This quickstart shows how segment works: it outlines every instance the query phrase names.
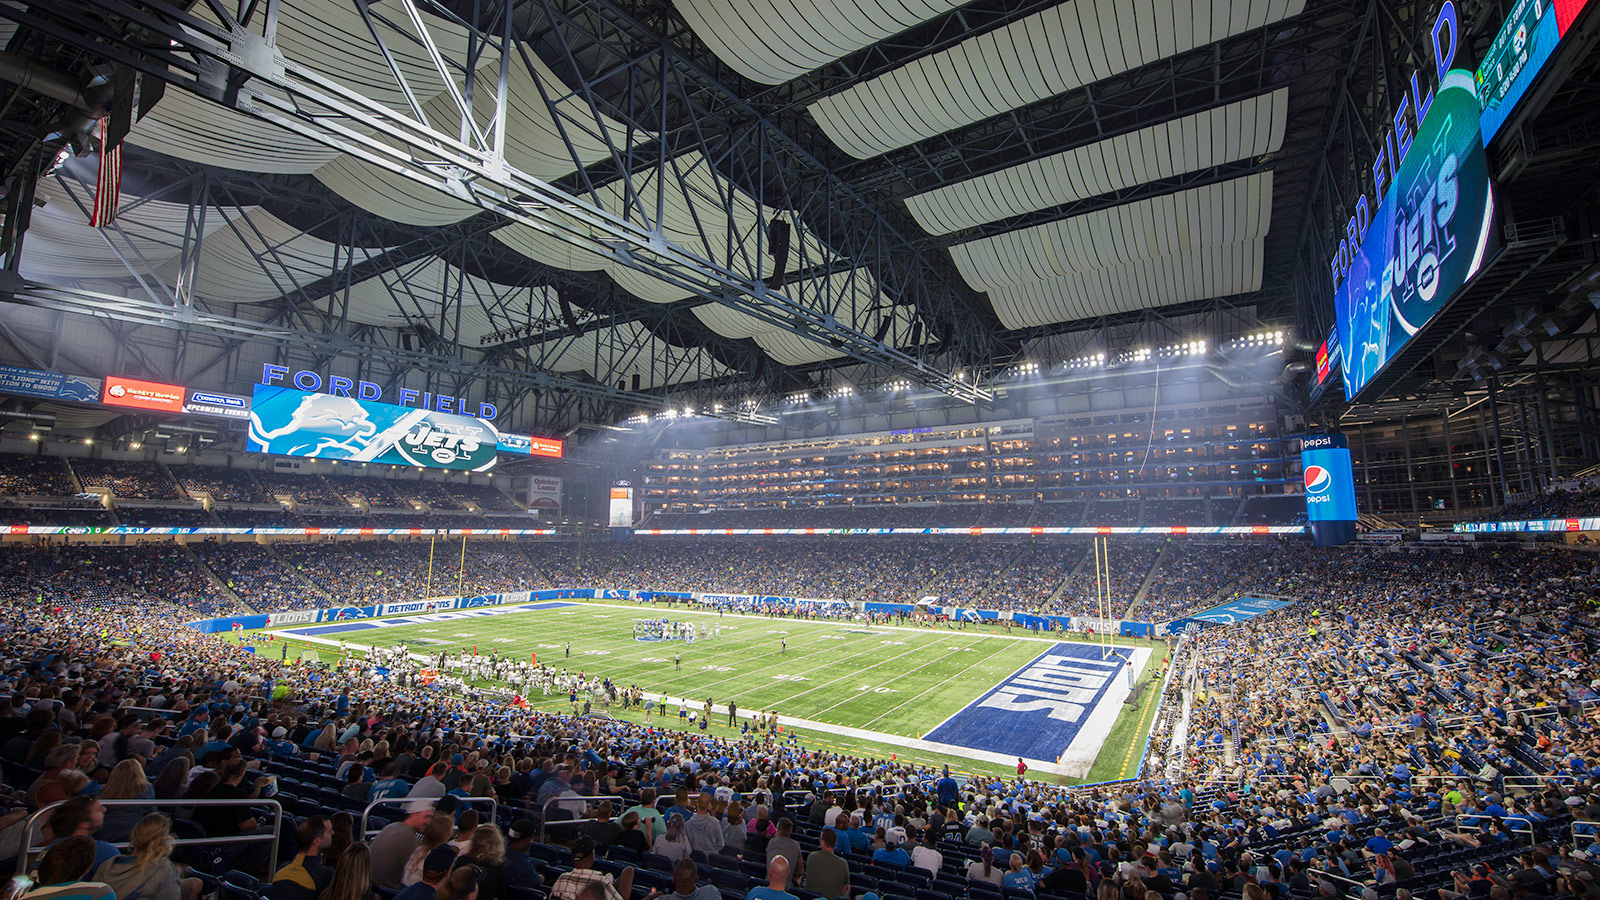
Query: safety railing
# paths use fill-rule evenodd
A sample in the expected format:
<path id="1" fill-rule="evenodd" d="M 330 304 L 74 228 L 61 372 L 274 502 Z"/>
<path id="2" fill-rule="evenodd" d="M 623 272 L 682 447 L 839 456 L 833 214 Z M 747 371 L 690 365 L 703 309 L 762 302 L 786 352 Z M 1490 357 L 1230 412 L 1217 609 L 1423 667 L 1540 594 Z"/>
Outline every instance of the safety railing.
<path id="1" fill-rule="evenodd" d="M 1481 824 L 1492 823 L 1496 817 L 1477 813 L 1456 814 L 1454 821 L 1458 833 L 1475 833 L 1481 830 Z M 1513 834 L 1526 837 L 1530 846 L 1537 844 L 1537 835 L 1531 820 L 1514 815 L 1500 819 Z"/>
<path id="2" fill-rule="evenodd" d="M 274 815 L 271 832 L 222 837 L 180 838 L 172 840 L 175 847 L 204 845 L 213 846 L 271 841 L 267 871 L 269 875 L 277 870 L 278 851 L 284 810 L 278 801 L 268 798 L 252 799 L 199 799 L 191 800 L 117 799 L 99 801 L 106 807 L 147 807 L 155 811 L 213 807 L 233 807 L 244 808 L 269 807 Z M 32 839 L 40 820 L 68 801 L 62 800 L 44 806 L 30 815 L 26 822 L 22 847 L 17 856 L 15 876 L 26 874 L 35 854 L 46 850 L 48 846 L 33 846 Z M 113 845 L 124 850 L 131 845 L 124 842 Z"/>
<path id="3" fill-rule="evenodd" d="M 539 843 L 545 843 L 549 821 L 549 810 L 554 804 L 576 801 L 615 801 L 626 802 L 626 798 L 614 795 L 555 795 L 548 799 L 540 808 Z M 572 819 L 563 819 L 558 823 L 562 826 L 579 825 L 600 820 L 593 817 L 576 817 Z M 620 812 L 612 818 L 620 820 Z"/>
<path id="4" fill-rule="evenodd" d="M 369 820 L 374 809 L 383 806 L 406 805 L 421 803 L 437 804 L 443 797 L 393 797 L 371 801 L 363 810 L 361 818 L 361 833 L 366 839 L 377 832 L 369 827 Z M 498 801 L 495 797 L 485 796 L 456 797 L 457 804 L 478 803 L 488 802 L 490 814 L 484 824 L 495 822 L 498 809 Z"/>

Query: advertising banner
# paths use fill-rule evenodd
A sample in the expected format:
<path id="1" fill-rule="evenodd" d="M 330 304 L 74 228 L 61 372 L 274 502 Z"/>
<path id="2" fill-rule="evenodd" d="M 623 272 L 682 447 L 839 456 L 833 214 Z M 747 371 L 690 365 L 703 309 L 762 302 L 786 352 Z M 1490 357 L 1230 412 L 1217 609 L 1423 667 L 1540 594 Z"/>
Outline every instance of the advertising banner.
<path id="1" fill-rule="evenodd" d="M 1342 447 L 1325 447 L 1317 449 L 1303 450 L 1301 455 L 1308 521 L 1314 522 L 1333 521 L 1352 522 L 1358 519 L 1350 451 Z"/>
<path id="2" fill-rule="evenodd" d="M 608 525 L 613 528 L 631 528 L 633 523 L 632 518 L 633 514 L 632 487 L 626 482 L 619 482 L 610 489 Z"/>
<path id="3" fill-rule="evenodd" d="M 489 470 L 496 463 L 498 435 L 492 426 L 477 419 L 453 414 L 297 390 L 273 385 L 254 386 L 247 447 L 250 451 L 291 456 L 477 471 Z"/>
<path id="4" fill-rule="evenodd" d="M 1492 198 L 1484 149 L 1478 125 L 1480 111 L 1472 73 L 1454 68 L 1445 75 L 1385 192 L 1335 297 L 1339 345 L 1342 349 L 1346 399 L 1352 399 L 1481 267 L 1494 235 Z"/>
<path id="5" fill-rule="evenodd" d="M 531 477 L 528 494 L 528 505 L 530 509 L 553 511 L 559 511 L 562 506 L 562 498 L 563 480 L 558 477 L 536 475 Z"/>
<path id="6" fill-rule="evenodd" d="M 503 452 L 557 458 L 562 458 L 564 449 L 563 441 L 557 439 L 536 437 L 524 435 L 500 433 L 498 443 L 498 449 Z"/>
<path id="7" fill-rule="evenodd" d="M 102 383 L 100 379 L 0 365 L 0 393 L 13 395 L 87 403 L 99 402 L 102 391 Z"/>
<path id="8" fill-rule="evenodd" d="M 198 391 L 191 391 L 184 406 L 184 412 L 192 414 L 222 418 L 241 419 L 249 419 L 250 403 L 248 398 L 214 392 Z"/>
<path id="9" fill-rule="evenodd" d="M 100 402 L 108 405 L 154 411 L 180 413 L 184 411 L 185 388 L 180 386 L 108 375 Z"/>

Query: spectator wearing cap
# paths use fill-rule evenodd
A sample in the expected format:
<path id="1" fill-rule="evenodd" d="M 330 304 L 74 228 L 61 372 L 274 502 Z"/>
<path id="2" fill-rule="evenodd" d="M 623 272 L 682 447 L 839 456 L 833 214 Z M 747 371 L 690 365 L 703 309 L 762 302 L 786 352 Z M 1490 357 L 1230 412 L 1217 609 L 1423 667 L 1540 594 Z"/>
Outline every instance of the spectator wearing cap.
<path id="1" fill-rule="evenodd" d="M 400 891 L 393 900 L 434 900 L 439 886 L 450 874 L 456 858 L 455 850 L 447 845 L 441 845 L 433 848 L 427 855 L 422 865 L 420 880 Z M 464 877 L 471 877 L 470 869 L 465 871 Z"/>
<path id="2" fill-rule="evenodd" d="M 31 900 L 117 900 L 115 893 L 104 883 L 84 880 L 93 866 L 96 854 L 95 842 L 86 836 L 71 836 L 52 845 L 40 859 L 37 872 L 37 886 L 23 895 Z"/>
<path id="3" fill-rule="evenodd" d="M 271 883 L 274 900 L 313 900 L 326 888 L 334 873 L 332 868 L 322 864 L 322 855 L 332 841 L 332 823 L 326 816 L 312 816 L 303 821 L 294 833 L 299 851 L 293 859 L 274 873 Z"/>
<path id="4" fill-rule="evenodd" d="M 885 841 L 884 845 L 874 850 L 871 857 L 874 863 L 888 865 L 902 870 L 910 866 L 910 856 L 904 849 L 897 845 Z"/>
<path id="5" fill-rule="evenodd" d="M 399 888 L 405 864 L 418 845 L 422 831 L 433 820 L 434 804 L 429 800 L 417 800 L 407 805 L 405 817 L 384 827 L 371 841 L 373 883 L 381 887 Z"/>
<path id="6" fill-rule="evenodd" d="M 528 852 L 537 832 L 537 826 L 531 819 L 523 818 L 513 822 L 507 834 L 508 840 L 505 857 L 505 875 L 507 883 L 518 888 L 535 889 L 542 886 L 543 880 L 533 863 Z"/>
<path id="7" fill-rule="evenodd" d="M 590 886 L 600 888 L 606 900 L 624 900 L 631 895 L 634 871 L 630 865 L 617 878 L 594 869 L 596 845 L 592 838 L 581 835 L 572 844 L 573 868 L 559 876 L 552 885 L 550 893 L 551 900 L 578 900 Z"/>

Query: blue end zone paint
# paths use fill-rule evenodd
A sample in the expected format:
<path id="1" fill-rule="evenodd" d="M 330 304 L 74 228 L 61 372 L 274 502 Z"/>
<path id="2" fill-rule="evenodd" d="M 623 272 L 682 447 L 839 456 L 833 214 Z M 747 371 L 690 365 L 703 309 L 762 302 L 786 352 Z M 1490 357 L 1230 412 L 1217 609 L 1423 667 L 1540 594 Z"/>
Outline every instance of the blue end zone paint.
<path id="1" fill-rule="evenodd" d="M 504 606 L 482 607 L 451 611 L 419 616 L 415 615 L 377 620 L 361 620 L 324 625 L 286 629 L 285 633 L 301 636 L 317 636 L 361 630 L 453 621 L 523 612 L 549 610 L 576 606 L 569 602 L 551 601 Z"/>
<path id="2" fill-rule="evenodd" d="M 1053 760 L 1072 743 L 1091 713 L 1128 663 L 1117 656 L 1103 661 L 1098 646 L 1060 642 L 923 737 L 929 741 L 1038 760 Z"/>

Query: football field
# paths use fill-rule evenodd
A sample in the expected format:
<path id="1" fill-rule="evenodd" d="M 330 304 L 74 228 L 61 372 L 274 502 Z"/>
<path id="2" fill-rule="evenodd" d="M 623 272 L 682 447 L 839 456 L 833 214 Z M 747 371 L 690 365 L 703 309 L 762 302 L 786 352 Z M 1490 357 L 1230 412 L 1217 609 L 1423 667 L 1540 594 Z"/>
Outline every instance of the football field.
<path id="1" fill-rule="evenodd" d="M 787 729 L 827 749 L 947 760 L 981 771 L 1015 770 L 1016 757 L 1028 758 L 1031 768 L 1079 779 L 1121 777 L 1120 770 L 1136 765 L 1154 703 L 1125 704 L 1129 667 L 1143 679 L 1158 667 L 1165 650 L 1151 651 L 1149 642 L 1120 644 L 1113 655 L 1091 642 L 1068 642 L 992 627 L 901 627 L 743 615 L 608 602 L 546 602 L 280 629 L 277 634 L 323 646 L 388 647 L 405 641 L 413 653 L 432 658 L 440 653 L 498 655 L 540 664 L 643 690 L 647 698 L 669 703 L 668 725 L 698 728 L 676 715 L 686 700 L 697 713 L 708 698 L 714 706 L 712 734 L 728 735 L 726 705 L 734 702 L 741 714 L 775 709 Z M 635 640 L 634 621 L 661 617 L 717 629 L 719 635 L 690 642 Z M 529 698 L 541 709 L 571 711 L 566 695 Z M 612 709 L 613 714 L 642 721 L 642 713 Z"/>

